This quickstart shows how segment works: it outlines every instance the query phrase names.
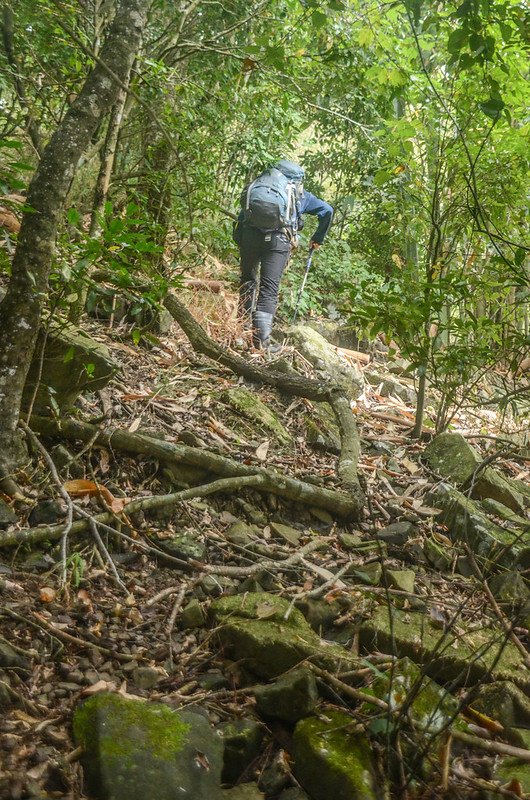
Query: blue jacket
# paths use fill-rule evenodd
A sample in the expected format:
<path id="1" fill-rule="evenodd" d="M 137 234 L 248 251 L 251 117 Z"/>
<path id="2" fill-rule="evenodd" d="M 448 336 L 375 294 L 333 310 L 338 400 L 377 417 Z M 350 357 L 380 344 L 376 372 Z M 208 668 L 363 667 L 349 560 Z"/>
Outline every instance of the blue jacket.
<path id="1" fill-rule="evenodd" d="M 331 224 L 333 213 L 333 208 L 327 203 L 304 189 L 300 204 L 300 214 L 309 214 L 318 217 L 318 226 L 312 237 L 312 241 L 321 245 Z"/>
<path id="2" fill-rule="evenodd" d="M 300 216 L 304 214 L 309 214 L 318 218 L 318 225 L 316 230 L 312 237 L 312 241 L 318 244 L 322 244 L 331 223 L 334 211 L 331 205 L 320 199 L 308 191 L 303 190 L 303 194 L 299 202 L 299 228 L 300 230 L 303 226 Z M 244 222 L 244 212 L 242 209 L 238 216 L 238 225 Z"/>

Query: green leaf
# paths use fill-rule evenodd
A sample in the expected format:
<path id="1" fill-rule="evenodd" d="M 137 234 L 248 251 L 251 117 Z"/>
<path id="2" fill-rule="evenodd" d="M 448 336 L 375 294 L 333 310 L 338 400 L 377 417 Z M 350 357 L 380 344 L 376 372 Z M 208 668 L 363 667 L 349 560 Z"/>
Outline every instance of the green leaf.
<path id="1" fill-rule="evenodd" d="M 82 218 L 81 215 L 76 208 L 72 207 L 67 211 L 67 220 L 69 224 L 74 225 L 78 225 L 81 221 Z"/>
<path id="2" fill-rule="evenodd" d="M 316 9 L 312 12 L 311 17 L 312 23 L 315 28 L 320 29 L 326 25 L 328 21 L 328 16 L 320 10 Z"/>
<path id="3" fill-rule="evenodd" d="M 479 107 L 483 112 L 485 114 L 492 119 L 497 119 L 500 115 L 505 105 L 502 98 L 492 96 L 486 101 L 479 103 Z"/>
<path id="4" fill-rule="evenodd" d="M 374 176 L 374 182 L 375 186 L 380 187 L 386 183 L 392 176 L 388 170 L 382 169 L 376 172 Z"/>
<path id="5" fill-rule="evenodd" d="M 447 48 L 450 54 L 455 54 L 460 52 L 467 42 L 468 38 L 468 30 L 464 28 L 459 28 L 451 33 L 448 39 L 447 44 Z"/>

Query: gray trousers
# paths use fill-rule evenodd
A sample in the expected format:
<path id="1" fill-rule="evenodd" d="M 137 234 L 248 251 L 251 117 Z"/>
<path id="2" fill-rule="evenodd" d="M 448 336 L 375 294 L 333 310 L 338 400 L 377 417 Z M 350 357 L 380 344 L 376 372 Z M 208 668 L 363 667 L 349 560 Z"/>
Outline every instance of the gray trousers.
<path id="1" fill-rule="evenodd" d="M 264 233 L 258 229 L 250 226 L 242 226 L 240 249 L 241 266 L 240 287 L 240 313 L 243 315 L 252 313 L 255 298 L 257 293 L 257 301 L 254 309 L 274 315 L 277 305 L 281 278 L 289 259 L 291 248 L 291 243 L 287 234 L 282 231 L 276 231 L 269 233 Z"/>

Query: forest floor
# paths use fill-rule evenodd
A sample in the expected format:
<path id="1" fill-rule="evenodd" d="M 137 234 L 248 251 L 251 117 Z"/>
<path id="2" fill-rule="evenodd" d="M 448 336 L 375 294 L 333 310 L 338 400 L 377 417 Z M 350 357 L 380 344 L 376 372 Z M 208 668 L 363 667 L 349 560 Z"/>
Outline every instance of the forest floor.
<path id="1" fill-rule="evenodd" d="M 321 595 L 329 606 L 346 595 L 349 599 L 335 623 L 335 638 L 355 656 L 361 651 L 357 626 L 375 604 L 397 597 L 405 614 L 420 608 L 427 625 L 442 631 L 458 608 L 459 621 L 477 630 L 490 627 L 495 616 L 489 599 L 474 577 L 462 575 L 454 569 L 459 556 L 426 496 L 440 480 L 420 459 L 426 443 L 408 439 L 414 408 L 394 395 L 382 397 L 379 386 L 365 382 L 364 392 L 354 405 L 361 443 L 360 472 L 368 501 L 362 518 L 355 524 L 342 522 L 321 509 L 304 507 L 252 489 L 190 500 L 172 508 L 120 520 L 131 541 L 108 534 L 106 543 L 114 568 L 88 534 L 70 539 L 67 563 L 62 565 L 57 543 L 32 549 L 23 546 L 0 552 L 0 632 L 33 667 L 16 669 L 0 687 L 4 713 L 0 721 L 0 796 L 6 798 L 84 798 L 79 753 L 71 733 L 72 712 L 81 699 L 103 689 L 166 703 L 172 707 L 202 706 L 213 724 L 254 714 L 255 701 L 236 662 L 226 658 L 207 619 L 207 609 L 214 597 L 246 589 L 271 591 L 292 603 Z M 146 349 L 128 344 L 122 327 L 90 322 L 90 333 L 106 343 L 122 366 L 119 376 L 106 388 L 79 401 L 79 414 L 85 419 L 207 449 L 247 465 L 265 466 L 329 488 L 336 487 L 336 456 L 319 444 L 308 444 L 307 419 L 314 405 L 303 398 L 286 398 L 271 388 L 253 386 L 193 351 L 177 325 Z M 112 498 L 140 498 L 175 490 L 175 481 L 156 460 L 127 454 L 96 445 L 76 449 L 64 442 L 74 458 L 63 479 L 103 483 Z M 189 290 L 189 305 L 216 340 L 239 347 L 249 337 L 230 322 L 235 300 L 229 292 L 206 293 L 197 288 Z M 297 782 L 290 774 L 283 736 L 271 726 L 265 744 L 244 778 L 258 781 L 267 798 L 278 797 L 282 789 Z M 65 509 L 45 463 L 36 459 L 26 489 L 36 503 L 20 514 L 15 529 L 60 521 Z M 496 755 L 461 751 L 452 762 L 447 783 L 457 797 L 488 790 Z M 375 534 L 395 521 L 412 523 L 415 534 L 401 559 L 395 547 L 386 552 L 353 550 L 357 576 L 345 581 L 333 576 L 353 559 L 348 536 L 372 542 Z M 487 456 L 507 422 L 493 411 L 481 409 L 458 414 L 452 425 Z M 231 407 L 222 392 L 235 386 L 246 386 L 274 412 L 289 435 L 283 443 L 269 429 Z M 317 534 L 326 543 L 292 568 L 270 570 L 267 575 L 247 574 L 256 561 L 244 536 L 252 536 L 254 552 L 278 561 L 294 555 Z M 506 457 L 496 462 L 506 476 L 529 482 L 530 460 Z M 412 593 L 381 581 L 381 560 L 386 571 L 415 570 Z M 195 546 L 190 569 L 183 569 L 142 546 L 151 543 L 182 560 L 186 547 Z M 101 499 L 80 487 L 75 502 L 93 514 L 101 513 Z M 444 564 L 418 556 L 428 539 L 449 556 Z M 428 780 L 409 797 L 438 797 Z M 378 354 L 377 371 L 386 373 L 385 355 Z M 366 680 L 371 676 L 373 651 L 366 659 Z M 523 797 L 515 782 L 505 796 Z M 200 562 L 214 568 L 209 575 L 192 565 Z M 520 641 L 528 644 L 528 631 L 516 628 Z M 234 534 L 234 526 L 244 522 L 243 537 Z M 263 357 L 248 350 L 248 358 L 260 363 Z M 223 566 L 231 566 L 233 574 L 223 574 Z"/>

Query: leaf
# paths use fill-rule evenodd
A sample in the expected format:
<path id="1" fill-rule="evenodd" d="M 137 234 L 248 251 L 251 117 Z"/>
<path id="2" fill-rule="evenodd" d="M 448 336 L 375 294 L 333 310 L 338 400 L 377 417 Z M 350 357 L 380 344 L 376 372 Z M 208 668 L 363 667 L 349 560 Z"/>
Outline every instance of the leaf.
<path id="1" fill-rule="evenodd" d="M 264 601 L 257 604 L 256 609 L 256 615 L 258 619 L 266 619 L 274 616 L 277 610 L 276 606 L 266 601 Z"/>
<path id="2" fill-rule="evenodd" d="M 497 119 L 500 115 L 505 105 L 501 97 L 491 97 L 486 101 L 479 103 L 479 107 L 483 112 L 485 114 L 492 119 Z"/>
<path id="3" fill-rule="evenodd" d="M 270 444 L 270 440 L 266 440 L 260 445 L 259 445 L 255 452 L 257 458 L 262 461 L 266 460 Z"/>
<path id="4" fill-rule="evenodd" d="M 64 489 L 73 497 L 93 496 L 102 498 L 110 509 L 115 513 L 121 513 L 129 501 L 129 498 L 116 498 L 107 487 L 100 485 L 93 481 L 85 479 L 77 479 L 68 481 L 63 484 Z"/>
<path id="5" fill-rule="evenodd" d="M 54 601 L 57 594 L 56 590 L 50 587 L 41 587 L 39 594 L 40 601 L 43 603 L 50 603 Z"/>
<path id="6" fill-rule="evenodd" d="M 128 428 L 128 432 L 133 433 L 138 430 L 141 424 L 142 418 L 141 416 L 134 420 Z"/>

